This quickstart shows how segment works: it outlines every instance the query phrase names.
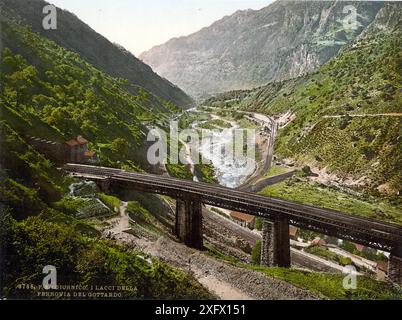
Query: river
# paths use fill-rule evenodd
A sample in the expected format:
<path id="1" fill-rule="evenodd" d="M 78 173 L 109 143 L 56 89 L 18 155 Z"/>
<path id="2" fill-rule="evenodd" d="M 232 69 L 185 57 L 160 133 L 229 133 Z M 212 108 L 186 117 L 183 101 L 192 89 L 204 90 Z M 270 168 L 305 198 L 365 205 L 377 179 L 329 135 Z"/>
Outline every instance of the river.
<path id="1" fill-rule="evenodd" d="M 238 123 L 221 117 L 211 113 L 211 119 L 224 121 L 230 124 L 230 128 L 226 128 L 222 130 L 213 130 L 211 139 L 206 139 L 202 141 L 198 149 L 199 153 L 213 165 L 219 184 L 231 188 L 237 188 L 246 182 L 258 169 L 254 158 L 247 157 L 246 150 L 243 155 L 238 155 L 234 156 L 232 152 L 225 152 L 225 150 L 232 150 L 233 148 L 234 134 L 235 130 L 241 129 Z M 265 122 L 266 123 L 272 120 L 263 115 L 252 114 L 252 117 L 261 123 L 261 128 Z M 202 124 L 206 123 L 208 121 L 194 121 L 190 127 L 192 129 L 196 129 Z M 190 165 L 191 171 L 194 172 L 194 166 L 191 162 Z M 191 158 L 188 154 L 187 159 Z M 187 151 L 190 149 L 186 146 Z M 252 152 L 253 156 L 256 152 Z"/>

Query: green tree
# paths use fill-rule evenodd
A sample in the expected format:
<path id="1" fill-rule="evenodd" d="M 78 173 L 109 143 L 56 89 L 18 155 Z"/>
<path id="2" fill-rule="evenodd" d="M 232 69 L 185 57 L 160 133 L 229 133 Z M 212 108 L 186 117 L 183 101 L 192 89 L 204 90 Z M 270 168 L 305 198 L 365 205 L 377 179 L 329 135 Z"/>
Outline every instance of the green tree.
<path id="1" fill-rule="evenodd" d="M 112 151 L 118 154 L 123 158 L 127 158 L 127 157 L 129 150 L 129 144 L 125 139 L 121 138 L 117 138 L 111 143 L 111 147 Z"/>
<path id="2" fill-rule="evenodd" d="M 263 230 L 262 229 L 262 224 L 263 226 L 262 219 L 258 217 L 257 217 L 255 221 L 255 229 L 259 231 Z"/>
<path id="3" fill-rule="evenodd" d="M 261 262 L 261 253 L 262 243 L 261 241 L 257 241 L 255 245 L 253 246 L 252 251 L 252 262 L 255 264 L 259 265 Z"/>

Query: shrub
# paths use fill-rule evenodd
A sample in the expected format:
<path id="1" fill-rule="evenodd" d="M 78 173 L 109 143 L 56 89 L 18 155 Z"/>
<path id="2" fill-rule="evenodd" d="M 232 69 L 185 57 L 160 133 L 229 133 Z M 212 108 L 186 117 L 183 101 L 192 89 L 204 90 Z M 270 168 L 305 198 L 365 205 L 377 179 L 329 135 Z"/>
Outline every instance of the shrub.
<path id="1" fill-rule="evenodd" d="M 263 230 L 262 229 L 262 227 L 263 223 L 261 218 L 257 217 L 255 221 L 255 229 L 259 231 Z"/>
<path id="2" fill-rule="evenodd" d="M 257 241 L 255 245 L 253 246 L 252 251 L 252 262 L 255 264 L 259 265 L 261 262 L 261 253 L 262 243 L 261 241 Z"/>
<path id="3" fill-rule="evenodd" d="M 110 209 L 115 211 L 119 209 L 121 204 L 121 201 L 117 198 L 113 196 L 103 194 L 99 194 L 99 196 L 100 200 L 106 204 Z"/>
<path id="4" fill-rule="evenodd" d="M 177 269 L 155 259 L 146 259 L 144 254 L 140 252 L 127 250 L 122 247 L 100 239 L 91 239 L 82 236 L 71 226 L 46 221 L 38 217 L 30 217 L 21 222 L 12 221 L 4 241 L 9 254 L 3 275 L 3 285 L 1 295 L 10 298 L 32 298 L 37 297 L 35 290 L 22 291 L 17 289 L 19 284 L 26 283 L 38 285 L 43 281 L 42 268 L 47 265 L 53 265 L 57 267 L 59 284 L 104 285 L 127 286 L 131 288 L 124 292 L 125 298 L 138 299 L 202 299 L 213 298 L 206 290 L 192 278 Z"/>

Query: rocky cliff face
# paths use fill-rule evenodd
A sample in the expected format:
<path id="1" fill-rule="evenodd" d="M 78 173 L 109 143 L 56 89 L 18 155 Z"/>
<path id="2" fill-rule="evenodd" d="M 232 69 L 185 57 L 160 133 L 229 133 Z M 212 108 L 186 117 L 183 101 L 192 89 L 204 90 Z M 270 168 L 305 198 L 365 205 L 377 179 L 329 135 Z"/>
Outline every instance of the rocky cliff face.
<path id="1" fill-rule="evenodd" d="M 175 38 L 142 54 L 140 59 L 152 66 L 157 73 L 175 83 L 194 96 L 199 97 L 207 94 L 231 90 L 255 87 L 271 81 L 293 78 L 315 69 L 337 54 L 341 48 L 360 35 L 373 20 L 384 3 L 378 2 L 315 1 L 289 1 L 279 0 L 267 7 L 257 11 L 251 10 L 239 11 L 216 22 L 209 27 L 187 37 Z"/>
<path id="2" fill-rule="evenodd" d="M 346 185 L 375 194 L 396 199 L 400 193 L 400 182 L 402 178 L 401 163 L 402 163 L 400 130 L 401 126 L 402 84 L 401 66 L 402 60 L 402 2 L 385 3 L 373 21 L 357 39 L 342 48 L 338 55 L 312 73 L 289 80 L 271 83 L 252 90 L 234 91 L 219 94 L 204 101 L 202 105 L 229 109 L 232 113 L 236 109 L 261 112 L 283 120 L 275 145 L 275 155 L 289 159 L 296 159 L 301 163 L 326 170 L 336 175 Z"/>
<path id="3" fill-rule="evenodd" d="M 44 6 L 49 4 L 42 0 L 0 0 L 0 10 L 2 15 L 10 17 L 30 27 L 34 31 L 55 42 L 59 45 L 69 50 L 77 53 L 88 62 L 97 68 L 115 77 L 128 79 L 130 84 L 136 85 L 142 87 L 156 96 L 171 102 L 183 108 L 191 107 L 194 102 L 188 95 L 175 85 L 157 75 L 149 66 L 143 63 L 133 55 L 120 46 L 110 42 L 101 35 L 97 33 L 73 14 L 67 11 L 59 9 L 57 11 L 57 30 L 45 30 L 42 26 L 42 20 L 44 16 L 42 12 Z"/>

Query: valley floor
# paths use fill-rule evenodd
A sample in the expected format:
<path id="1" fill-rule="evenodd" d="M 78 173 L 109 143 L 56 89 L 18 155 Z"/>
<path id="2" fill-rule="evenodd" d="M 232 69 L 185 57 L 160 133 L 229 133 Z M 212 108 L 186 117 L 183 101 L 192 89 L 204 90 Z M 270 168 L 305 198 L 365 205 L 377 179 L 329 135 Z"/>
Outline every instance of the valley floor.
<path id="1" fill-rule="evenodd" d="M 142 232 L 138 232 L 139 227 L 134 220 L 130 218 L 126 211 L 127 203 L 122 203 L 119 216 L 108 220 L 102 230 L 103 235 L 129 247 L 141 250 L 145 254 L 156 257 L 194 276 L 199 282 L 219 299 L 228 300 L 234 299 L 245 300 L 278 300 L 289 299 L 293 300 L 316 299 L 393 299 L 401 296 L 401 292 L 384 282 L 379 282 L 366 277 L 359 278 L 359 290 L 348 292 L 342 288 L 343 275 L 332 265 L 323 259 L 313 255 L 292 250 L 292 269 L 268 268 L 257 266 L 250 264 L 251 256 L 239 247 L 239 243 L 251 245 L 260 239 L 259 234 L 246 228 L 241 227 L 218 214 L 205 209 L 204 213 L 205 251 L 199 251 L 189 248 L 178 242 L 174 237 L 169 235 L 169 228 L 164 227 L 166 232 L 162 235 L 141 225 Z M 304 268 L 309 265 L 316 272 L 311 272 Z M 173 213 L 171 218 L 173 222 Z"/>
<path id="2" fill-rule="evenodd" d="M 268 277 L 259 272 L 238 267 L 216 259 L 202 252 L 194 250 L 168 237 L 159 237 L 155 242 L 155 239 L 144 237 L 140 237 L 128 232 L 130 228 L 129 218 L 126 212 L 126 203 L 120 207 L 120 217 L 112 219 L 108 221 L 109 227 L 103 230 L 104 236 L 113 238 L 118 242 L 123 243 L 141 250 L 145 253 L 163 260 L 185 271 L 190 273 L 211 292 L 216 294 L 220 299 L 229 300 L 250 300 L 261 299 L 265 300 L 300 299 L 315 299 L 315 296 L 306 290 L 298 288 L 284 281 L 272 277 Z"/>

